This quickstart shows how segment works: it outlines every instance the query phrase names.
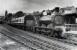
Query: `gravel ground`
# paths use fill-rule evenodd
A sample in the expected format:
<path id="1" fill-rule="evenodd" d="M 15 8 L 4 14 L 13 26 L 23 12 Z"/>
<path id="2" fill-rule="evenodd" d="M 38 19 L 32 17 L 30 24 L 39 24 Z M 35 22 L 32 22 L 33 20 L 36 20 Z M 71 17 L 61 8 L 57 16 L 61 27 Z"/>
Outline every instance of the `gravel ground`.
<path id="1" fill-rule="evenodd" d="M 0 33 L 0 50 L 31 50 L 27 47 L 24 47 L 24 46 L 12 40 L 5 36 Z"/>

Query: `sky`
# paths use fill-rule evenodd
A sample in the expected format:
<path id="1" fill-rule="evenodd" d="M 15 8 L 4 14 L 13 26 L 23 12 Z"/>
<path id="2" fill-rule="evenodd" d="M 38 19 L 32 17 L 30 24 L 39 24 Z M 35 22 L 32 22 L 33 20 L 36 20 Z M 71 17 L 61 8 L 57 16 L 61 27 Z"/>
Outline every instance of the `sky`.
<path id="1" fill-rule="evenodd" d="M 58 7 L 59 6 L 60 7 L 73 6 L 77 7 L 77 0 L 0 0 L 0 15 L 4 15 L 6 10 L 9 12 L 10 12 L 14 13 L 18 11 L 22 11 L 26 13 L 27 12 L 40 11 L 41 11 L 45 9 L 52 9 L 57 6 Z"/>

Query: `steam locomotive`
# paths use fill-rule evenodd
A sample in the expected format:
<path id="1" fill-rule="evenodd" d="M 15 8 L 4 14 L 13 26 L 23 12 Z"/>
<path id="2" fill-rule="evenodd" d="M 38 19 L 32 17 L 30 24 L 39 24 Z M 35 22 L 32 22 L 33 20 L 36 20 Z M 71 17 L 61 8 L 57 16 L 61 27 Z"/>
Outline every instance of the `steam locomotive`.
<path id="1" fill-rule="evenodd" d="M 25 15 L 21 17 L 11 18 L 13 19 L 9 20 L 11 22 L 7 23 L 13 26 L 21 28 L 27 31 L 31 31 L 37 33 L 49 36 L 60 38 L 68 38 L 72 36 L 73 35 L 77 35 L 73 32 L 72 34 L 71 31 L 76 31 L 77 30 L 76 25 L 76 21 L 75 23 L 76 17 L 77 16 L 74 12 L 74 14 L 70 14 L 60 15 L 61 14 L 55 15 L 54 13 L 51 15 L 44 14 L 44 15 L 40 17 L 41 16 L 29 15 Z"/>

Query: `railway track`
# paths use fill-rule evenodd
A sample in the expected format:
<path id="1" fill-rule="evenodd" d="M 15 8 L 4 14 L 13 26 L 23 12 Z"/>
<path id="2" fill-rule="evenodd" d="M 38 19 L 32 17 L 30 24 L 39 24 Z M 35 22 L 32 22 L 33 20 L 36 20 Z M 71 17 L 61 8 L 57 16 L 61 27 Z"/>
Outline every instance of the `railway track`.
<path id="1" fill-rule="evenodd" d="M 3 35 L 15 41 L 16 42 L 17 42 L 26 47 L 27 47 L 32 50 L 36 50 L 36 49 L 31 47 L 27 45 L 25 45 L 27 44 L 21 41 L 19 41 L 19 39 L 14 38 L 16 37 L 12 37 L 1 32 Z"/>
<path id="2" fill-rule="evenodd" d="M 8 32 L 5 30 L 3 32 L 6 32 L 8 35 L 5 34 L 6 36 L 10 37 L 10 38 L 15 39 L 16 41 L 21 42 L 22 44 L 29 46 L 31 48 L 31 47 L 34 48 L 33 50 L 38 50 L 39 48 L 40 50 L 51 50 L 52 49 L 52 50 L 69 50 L 68 48 L 65 48 L 65 47 L 59 46 L 60 45 L 54 44 L 54 43 L 49 43 L 48 41 L 44 41 L 44 40 L 34 37 L 27 34 L 24 36 L 22 34 L 20 35 L 20 34 L 18 34 L 19 32 L 14 29 L 14 30 L 12 30 L 12 32 L 10 32 L 11 30 Z M 15 31 L 18 32 L 18 33 L 14 34 L 15 33 Z M 19 39 L 22 39 L 23 41 L 21 41 Z M 25 42 L 28 42 L 28 43 L 25 43 Z M 21 34 L 22 32 L 20 32 Z M 19 38 L 17 39 L 17 38 Z M 12 33 L 13 32 L 13 33 Z M 9 35 L 9 36 L 8 36 Z"/>
<path id="3" fill-rule="evenodd" d="M 52 44 L 50 43 L 45 42 L 47 41 L 43 41 L 39 42 L 38 40 L 34 41 L 36 40 L 32 40 L 28 38 L 15 34 L 7 32 L 8 31 L 3 31 L 9 34 L 8 35 L 4 34 L 3 32 L 3 34 L 8 37 L 11 38 L 16 41 L 24 45 L 24 46 L 28 46 L 30 49 L 35 50 L 41 49 L 42 50 L 52 50 L 50 49 L 57 50 L 65 50 L 67 49 L 60 46 L 57 46 L 57 45 L 53 43 Z M 22 41 L 19 40 L 22 39 Z M 24 43 L 27 42 L 29 43 Z M 31 36 L 31 38 L 32 38 L 32 37 Z M 18 39 L 17 40 L 17 38 L 18 38 Z"/>
<path id="4" fill-rule="evenodd" d="M 58 39 L 59 38 L 49 37 L 45 35 L 41 35 L 47 37 L 48 38 L 59 41 L 64 43 L 66 43 L 70 45 L 74 45 L 77 46 L 77 41 L 71 39 Z M 17 30 L 14 29 L 14 31 L 13 31 L 14 32 L 14 31 L 17 31 Z M 8 26 L 9 27 L 9 26 Z M 10 29 L 11 29 L 11 28 Z M 13 28 L 12 28 L 13 29 Z M 19 32 L 19 31 L 18 31 Z M 32 36 L 33 37 L 33 36 Z"/>
<path id="5" fill-rule="evenodd" d="M 1 32 L 3 33 L 2 34 L 8 37 L 21 44 L 25 46 L 31 48 L 29 49 L 36 50 L 41 48 L 37 48 L 39 47 L 33 45 L 33 43 L 29 40 L 25 38 L 18 35 L 13 34 L 6 31 Z M 2 32 L 6 32 L 8 35 L 5 34 L 5 33 Z"/>

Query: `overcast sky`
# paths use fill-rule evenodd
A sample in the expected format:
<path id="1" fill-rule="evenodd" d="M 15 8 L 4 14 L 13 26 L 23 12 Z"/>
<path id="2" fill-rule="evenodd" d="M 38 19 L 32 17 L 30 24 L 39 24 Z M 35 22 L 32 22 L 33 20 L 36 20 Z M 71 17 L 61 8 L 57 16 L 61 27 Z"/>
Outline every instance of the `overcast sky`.
<path id="1" fill-rule="evenodd" d="M 40 11 L 44 9 L 52 9 L 57 6 L 63 7 L 70 6 L 76 6 L 77 8 L 77 1 L 75 0 L 0 0 L 0 15 L 3 15 L 6 9 L 7 10 L 10 12 L 15 12 L 20 10 L 26 12 L 30 12 L 39 10 Z"/>

